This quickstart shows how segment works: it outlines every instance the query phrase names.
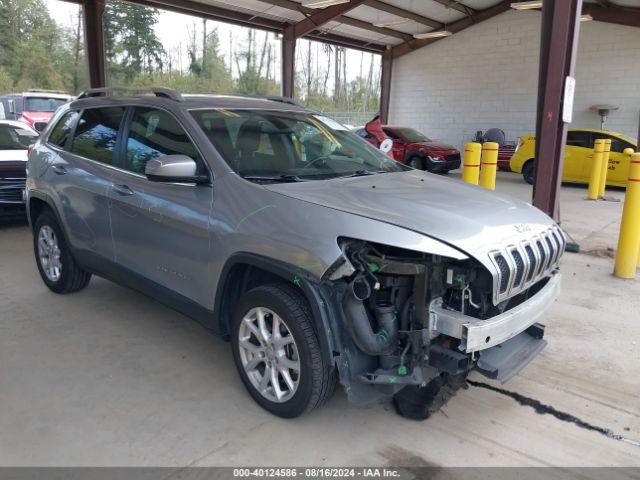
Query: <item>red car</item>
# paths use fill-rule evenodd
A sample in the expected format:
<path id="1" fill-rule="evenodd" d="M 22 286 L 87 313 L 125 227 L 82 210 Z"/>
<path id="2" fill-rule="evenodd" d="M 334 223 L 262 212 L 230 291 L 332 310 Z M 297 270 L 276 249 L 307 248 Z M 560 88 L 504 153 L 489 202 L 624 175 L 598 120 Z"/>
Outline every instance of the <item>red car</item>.
<path id="1" fill-rule="evenodd" d="M 499 147 L 498 154 L 498 169 L 506 171 L 510 171 L 510 161 L 516 149 L 516 145 L 510 144 L 504 144 Z"/>
<path id="2" fill-rule="evenodd" d="M 414 129 L 406 127 L 382 126 L 384 133 L 393 140 L 393 146 L 392 153 L 395 160 L 401 163 L 406 164 L 418 169 L 436 173 L 446 173 L 461 166 L 461 156 L 459 150 L 450 145 L 435 142 Z M 379 147 L 379 141 L 373 136 L 368 134 L 364 128 L 360 128 L 355 132 L 374 146 Z"/>
<path id="3" fill-rule="evenodd" d="M 37 90 L 33 89 L 21 94 L 13 94 L 7 95 L 8 111 L 7 119 L 16 119 L 30 125 L 38 131 L 42 131 L 45 127 L 57 108 L 72 99 L 71 96 L 62 92 L 43 90 Z"/>

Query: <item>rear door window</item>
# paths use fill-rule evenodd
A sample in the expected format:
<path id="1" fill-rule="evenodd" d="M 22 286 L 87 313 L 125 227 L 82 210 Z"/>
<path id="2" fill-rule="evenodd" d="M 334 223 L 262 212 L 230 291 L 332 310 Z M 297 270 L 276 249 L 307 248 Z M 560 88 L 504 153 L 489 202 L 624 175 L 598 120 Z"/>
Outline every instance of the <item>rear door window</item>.
<path id="1" fill-rule="evenodd" d="M 84 110 L 76 128 L 75 136 L 71 148 L 71 152 L 77 155 L 106 164 L 113 165 L 114 161 L 118 132 L 124 115 L 125 107 L 105 107 L 103 108 L 95 108 Z"/>
<path id="2" fill-rule="evenodd" d="M 149 160 L 163 155 L 180 154 L 193 158 L 198 164 L 200 172 L 203 168 L 196 148 L 180 124 L 172 115 L 165 111 L 151 108 L 137 107 L 134 111 L 126 144 L 125 169 L 135 173 L 144 174 L 146 164 Z"/>
<path id="3" fill-rule="evenodd" d="M 48 143 L 65 149 L 65 147 L 70 136 L 73 128 L 79 116 L 79 113 L 75 111 L 69 111 L 62 116 L 49 135 L 48 139 Z"/>
<path id="4" fill-rule="evenodd" d="M 591 132 L 581 131 L 571 131 L 567 133 L 567 146 L 572 146 L 586 148 L 593 148 L 594 141 Z"/>
<path id="5" fill-rule="evenodd" d="M 612 136 L 607 135 L 604 137 L 611 139 L 611 152 L 622 153 L 624 152 L 624 149 L 629 148 L 635 150 L 634 146 L 630 143 L 622 139 Z"/>

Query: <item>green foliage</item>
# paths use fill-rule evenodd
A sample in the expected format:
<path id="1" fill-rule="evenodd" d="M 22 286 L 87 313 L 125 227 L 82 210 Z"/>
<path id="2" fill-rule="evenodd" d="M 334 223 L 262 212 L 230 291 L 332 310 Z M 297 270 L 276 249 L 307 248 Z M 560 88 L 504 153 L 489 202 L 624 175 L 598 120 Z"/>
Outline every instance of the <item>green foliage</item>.
<path id="1" fill-rule="evenodd" d="M 167 52 L 155 32 L 160 13 L 157 9 L 111 0 L 107 0 L 104 18 L 108 84 L 116 86 L 165 86 L 182 92 L 203 93 L 231 93 L 261 95 L 279 95 L 281 90 L 277 70 L 278 46 L 272 33 L 249 30 L 238 45 L 230 38 L 230 54 L 226 58 L 220 51 L 220 39 L 211 22 L 193 23 L 193 29 L 187 32 L 188 68 L 183 72 L 177 67 L 181 53 Z M 68 28 L 56 24 L 49 14 L 45 0 L 0 0 L 0 94 L 32 88 L 61 89 L 75 94 L 88 87 L 83 39 L 83 28 L 80 10 L 72 26 Z M 360 75 L 354 80 L 346 81 L 346 49 L 315 42 L 299 42 L 296 77 L 296 97 L 312 109 L 328 112 L 376 112 L 378 107 L 379 76 L 371 63 L 367 64 L 368 73 L 363 71 L 363 56 L 360 57 Z M 354 68 L 350 58 L 349 69 Z"/>
<path id="2" fill-rule="evenodd" d="M 158 20 L 158 10 L 128 3 L 112 2 L 107 2 L 104 15 L 105 43 L 111 83 L 131 82 L 135 77 L 145 74 L 149 75 L 158 70 L 162 71 L 163 63 L 164 49 L 153 28 Z"/>
<path id="3" fill-rule="evenodd" d="M 0 0 L 0 70 L 0 91 L 5 92 L 9 90 L 22 90 L 29 88 L 67 89 L 72 79 L 72 61 L 69 42 L 71 33 L 60 27 L 52 20 L 42 0 Z"/>

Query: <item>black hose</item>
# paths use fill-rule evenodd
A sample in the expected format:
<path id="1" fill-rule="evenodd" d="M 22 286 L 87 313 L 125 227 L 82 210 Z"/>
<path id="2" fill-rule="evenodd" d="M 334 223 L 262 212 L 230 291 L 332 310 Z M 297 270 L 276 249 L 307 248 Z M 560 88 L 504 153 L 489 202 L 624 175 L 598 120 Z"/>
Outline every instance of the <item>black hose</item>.
<path id="1" fill-rule="evenodd" d="M 358 348 L 367 354 L 376 356 L 393 353 L 398 341 L 398 326 L 393 305 L 375 305 L 375 314 L 378 325 L 378 332 L 373 331 L 366 308 L 363 303 L 371 294 L 371 287 L 365 279 L 358 277 L 351 282 L 343 300 L 343 305 L 349 330 Z"/>

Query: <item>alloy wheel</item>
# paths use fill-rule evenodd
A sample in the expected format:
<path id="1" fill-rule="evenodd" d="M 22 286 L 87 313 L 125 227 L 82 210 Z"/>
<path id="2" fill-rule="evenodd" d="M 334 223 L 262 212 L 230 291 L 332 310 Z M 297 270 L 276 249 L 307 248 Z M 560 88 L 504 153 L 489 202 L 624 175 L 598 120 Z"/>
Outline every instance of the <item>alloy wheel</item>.
<path id="1" fill-rule="evenodd" d="M 52 282 L 57 282 L 60 278 L 62 270 L 61 253 L 57 236 L 53 229 L 49 225 L 44 225 L 40 230 L 38 236 L 38 253 L 40 264 L 47 278 Z"/>
<path id="2" fill-rule="evenodd" d="M 254 307 L 246 313 L 242 320 L 238 333 L 239 356 L 245 372 L 254 388 L 265 398 L 272 402 L 281 403 L 288 401 L 294 396 L 299 385 L 301 365 L 297 345 L 290 330 L 282 318 L 273 311 L 264 307 Z"/>

